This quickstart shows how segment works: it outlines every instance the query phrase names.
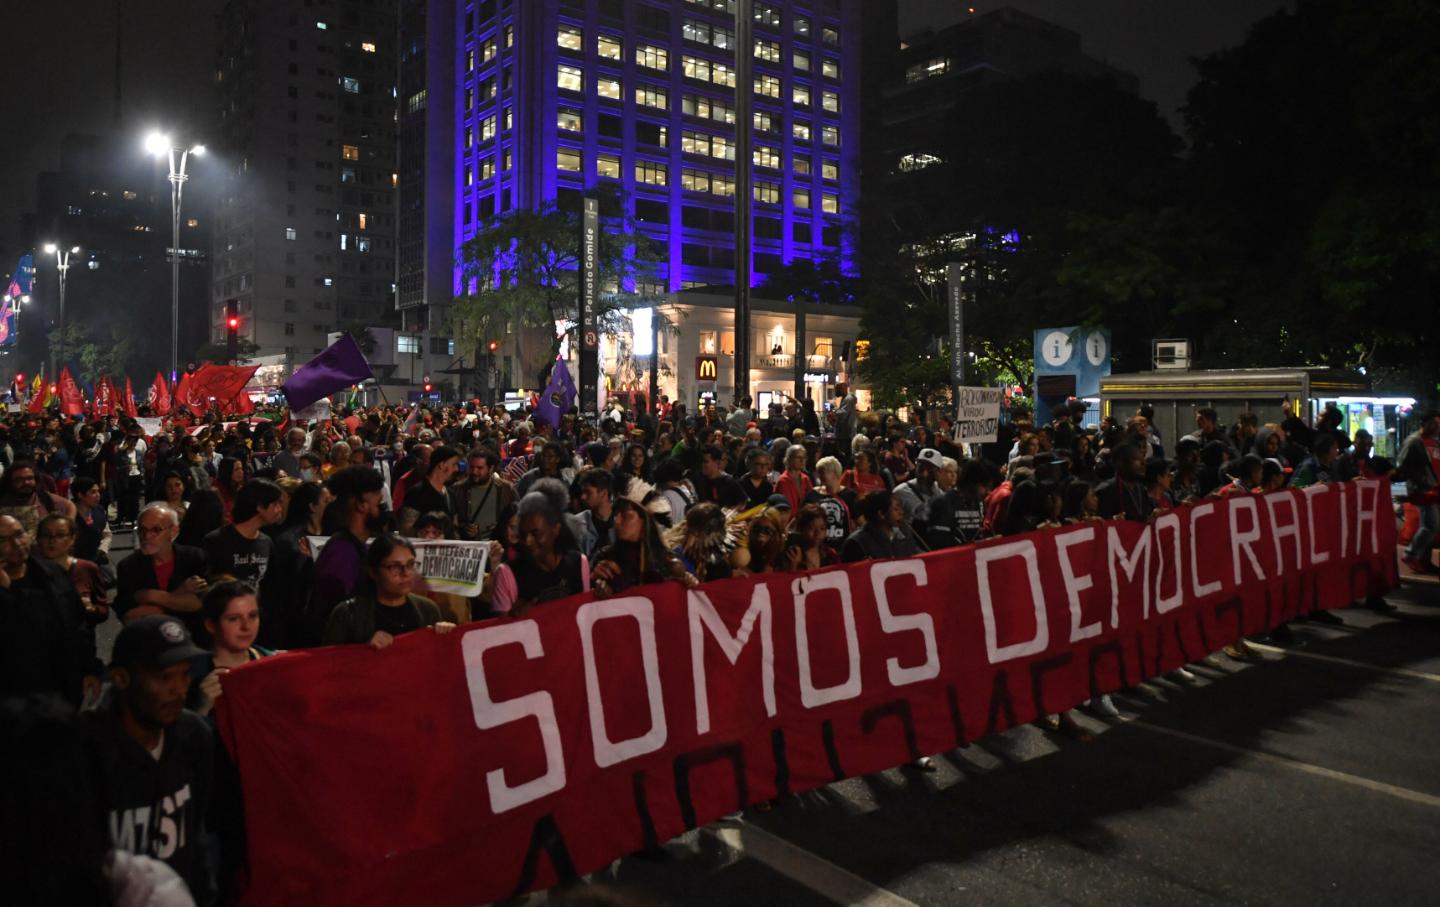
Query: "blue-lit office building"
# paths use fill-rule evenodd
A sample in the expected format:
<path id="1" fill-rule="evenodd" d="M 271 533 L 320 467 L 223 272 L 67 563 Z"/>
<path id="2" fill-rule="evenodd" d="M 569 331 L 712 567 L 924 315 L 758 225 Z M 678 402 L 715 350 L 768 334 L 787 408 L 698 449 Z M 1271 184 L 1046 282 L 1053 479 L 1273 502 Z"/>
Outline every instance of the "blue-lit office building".
<path id="1" fill-rule="evenodd" d="M 657 295 L 697 286 L 734 284 L 735 45 L 733 0 L 456 0 L 454 116 L 454 238 L 457 249 L 486 217 L 520 207 L 578 207 L 583 192 L 610 187 L 618 191 L 625 215 L 667 252 L 665 268 L 636 290 Z M 854 272 L 854 213 L 859 190 L 860 0 L 754 3 L 753 89 L 754 285 L 763 286 L 765 275 L 796 259 L 832 259 Z"/>

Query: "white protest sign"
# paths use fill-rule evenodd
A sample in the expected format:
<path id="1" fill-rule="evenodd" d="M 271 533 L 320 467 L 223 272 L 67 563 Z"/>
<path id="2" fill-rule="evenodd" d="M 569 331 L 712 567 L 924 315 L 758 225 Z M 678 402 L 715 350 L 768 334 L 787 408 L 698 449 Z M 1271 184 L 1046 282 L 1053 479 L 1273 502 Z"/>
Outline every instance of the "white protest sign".
<path id="1" fill-rule="evenodd" d="M 463 541 L 406 539 L 414 547 L 419 564 L 417 572 L 429 590 L 469 597 L 478 596 L 482 590 L 490 547 L 489 541 Z M 306 536 L 312 557 L 317 558 L 330 537 L 319 536 Z"/>
<path id="2" fill-rule="evenodd" d="M 1002 392 L 1001 388 L 977 387 L 960 387 L 954 439 L 957 443 L 993 443 L 997 441 L 999 414 Z"/>
<path id="3" fill-rule="evenodd" d="M 146 437 L 155 437 L 161 430 L 162 418 L 140 417 L 135 420 L 142 430 Z"/>
<path id="4" fill-rule="evenodd" d="M 301 410 L 291 410 L 291 418 L 295 421 L 301 423 L 312 421 L 324 421 L 332 418 L 331 401 L 327 398 L 322 398 Z"/>

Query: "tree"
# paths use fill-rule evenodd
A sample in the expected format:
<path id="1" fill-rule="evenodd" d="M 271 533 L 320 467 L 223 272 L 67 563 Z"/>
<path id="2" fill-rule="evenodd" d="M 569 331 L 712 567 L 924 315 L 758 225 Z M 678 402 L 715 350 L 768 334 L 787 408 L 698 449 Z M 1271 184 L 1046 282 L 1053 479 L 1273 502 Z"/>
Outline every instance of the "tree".
<path id="1" fill-rule="evenodd" d="M 1440 372 L 1440 338 L 1433 315 L 1440 269 L 1440 105 L 1440 18 L 1433 5 L 1409 0 L 1384 0 L 1358 5 L 1332 0 L 1311 0 L 1259 22 L 1241 46 L 1197 60 L 1199 77 L 1184 111 L 1194 151 L 1191 179 L 1197 207 L 1240 240 L 1231 321 L 1246 325 L 1248 337 L 1277 364 L 1365 368 L 1382 383 L 1434 397 Z"/>
<path id="2" fill-rule="evenodd" d="M 78 378 L 92 384 L 103 375 L 120 376 L 127 374 L 139 358 L 139 350 L 133 333 L 115 327 L 105 332 L 108 336 L 100 336 L 90 327 L 70 322 L 65 326 L 63 347 L 59 347 L 60 335 L 58 331 L 51 335 L 51 343 L 63 352 L 64 360 L 58 364 L 57 368 L 70 364 L 75 366 Z"/>
<path id="3" fill-rule="evenodd" d="M 1197 293 L 1179 284 L 1184 271 L 1160 266 L 1182 220 L 1162 209 L 1163 190 L 1173 183 L 1179 142 L 1154 106 L 1103 80 L 1048 73 L 969 90 L 922 141 L 933 161 L 924 169 L 899 175 L 888 188 L 878 228 L 889 235 L 883 253 L 863 262 L 863 336 L 869 340 L 869 359 L 861 371 L 885 404 L 933 405 L 948 398 L 949 364 L 947 265 L 960 264 L 966 276 L 965 325 L 968 381 L 1028 383 L 1033 372 L 1031 342 L 1035 328 L 1081 323 L 1130 328 L 1154 323 L 1153 311 L 1173 298 L 1191 299 Z M 1148 362 L 1149 326 L 1143 339 L 1119 329 L 1127 352 L 1142 345 Z M 1145 224 L 1170 226 L 1169 233 L 1146 234 Z"/>
<path id="4" fill-rule="evenodd" d="M 578 316 L 579 268 L 581 257 L 581 219 L 579 214 L 550 206 L 538 211 L 516 210 L 484 221 L 476 235 L 461 248 L 460 263 L 466 294 L 457 298 L 450 312 L 450 327 L 458 342 L 467 347 L 497 341 L 502 355 L 514 355 L 520 363 L 520 375 L 534 375 L 557 354 L 562 336 L 556 336 L 556 322 L 571 322 L 570 333 Z M 600 292 L 596 323 L 601 331 L 617 332 L 622 311 L 638 297 L 623 290 L 657 258 L 653 243 L 621 220 L 606 219 L 600 231 L 597 252 Z"/>

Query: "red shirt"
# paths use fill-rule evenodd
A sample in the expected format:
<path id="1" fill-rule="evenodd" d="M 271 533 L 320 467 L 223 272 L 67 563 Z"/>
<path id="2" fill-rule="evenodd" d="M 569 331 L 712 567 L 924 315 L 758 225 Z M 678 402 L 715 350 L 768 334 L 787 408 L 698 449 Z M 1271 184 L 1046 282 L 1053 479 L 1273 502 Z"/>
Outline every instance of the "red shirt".
<path id="1" fill-rule="evenodd" d="M 173 575 L 176 560 L 173 556 L 163 564 L 152 559 L 152 564 L 157 580 L 157 588 L 163 591 L 168 591 L 170 581 Z"/>

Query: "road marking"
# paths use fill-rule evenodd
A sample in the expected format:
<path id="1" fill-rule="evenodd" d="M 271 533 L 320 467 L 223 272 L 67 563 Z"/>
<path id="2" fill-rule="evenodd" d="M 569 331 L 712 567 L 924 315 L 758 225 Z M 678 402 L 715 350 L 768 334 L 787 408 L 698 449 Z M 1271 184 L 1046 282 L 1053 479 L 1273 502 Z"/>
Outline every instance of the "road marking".
<path id="1" fill-rule="evenodd" d="M 1209 738 L 1150 723 L 1138 718 L 1131 718 L 1127 723 L 1156 733 L 1207 746 L 1234 754 L 1247 756 L 1296 771 L 1351 785 L 1429 807 L 1440 808 L 1440 796 L 1429 794 L 1258 750 L 1245 748 Z"/>
<path id="2" fill-rule="evenodd" d="M 1429 673 L 1405 668 L 1386 667 L 1340 657 L 1278 647 L 1252 642 L 1246 642 L 1250 647 L 1262 651 L 1281 654 L 1288 657 L 1296 657 L 1347 666 L 1380 673 L 1391 674 L 1432 682 L 1440 683 L 1440 674 Z"/>
<path id="3" fill-rule="evenodd" d="M 739 855 L 751 858 L 839 904 L 860 907 L 919 907 L 915 903 L 868 881 L 829 861 L 742 819 L 725 821 L 705 828 L 705 832 Z"/>

